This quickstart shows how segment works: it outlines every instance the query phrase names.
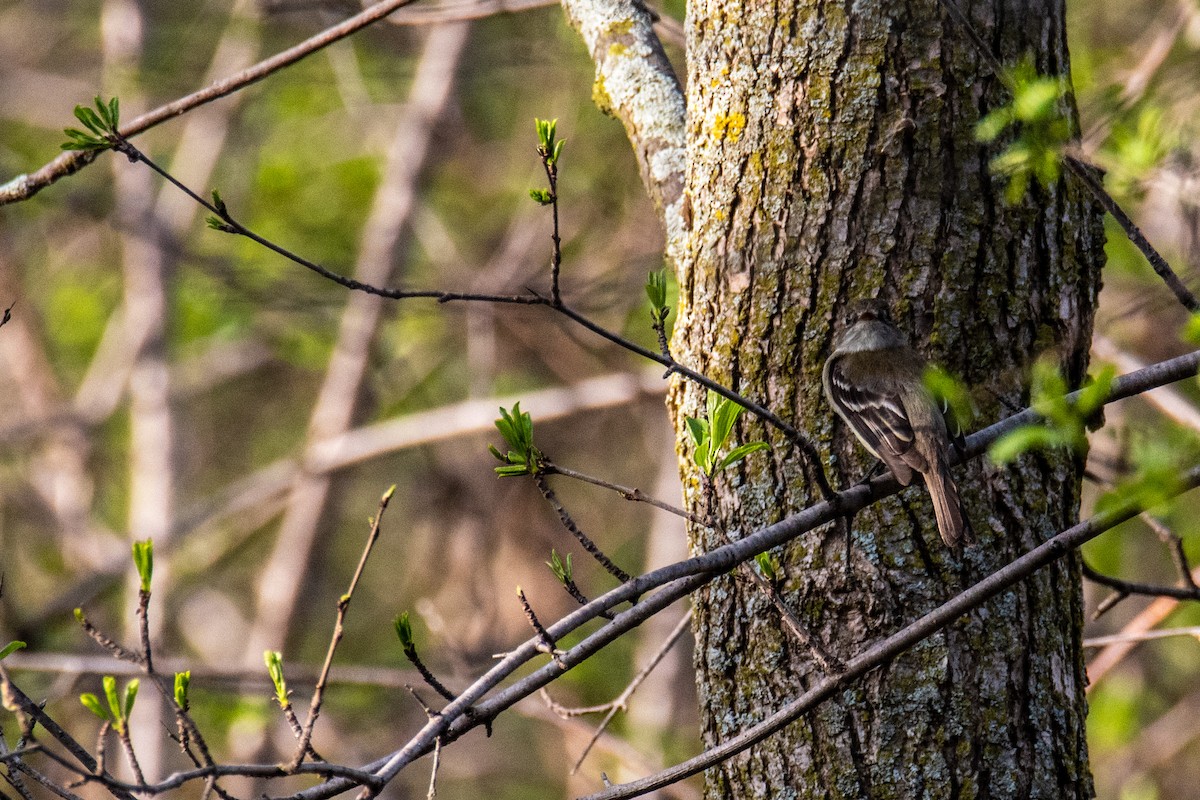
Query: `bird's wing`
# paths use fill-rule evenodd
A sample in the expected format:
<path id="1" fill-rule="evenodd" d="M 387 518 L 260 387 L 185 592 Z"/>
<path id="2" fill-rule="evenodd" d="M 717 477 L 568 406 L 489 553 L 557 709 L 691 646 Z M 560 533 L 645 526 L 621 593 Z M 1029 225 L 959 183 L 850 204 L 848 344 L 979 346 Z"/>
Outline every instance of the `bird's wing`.
<path id="1" fill-rule="evenodd" d="M 827 363 L 827 384 L 834 407 L 867 449 L 884 462 L 902 485 L 909 485 L 913 478 L 913 456 L 917 456 L 917 460 L 924 461 L 914 449 L 915 435 L 902 399 L 898 394 L 881 391 L 846 378 L 841 359 L 836 358 Z"/>

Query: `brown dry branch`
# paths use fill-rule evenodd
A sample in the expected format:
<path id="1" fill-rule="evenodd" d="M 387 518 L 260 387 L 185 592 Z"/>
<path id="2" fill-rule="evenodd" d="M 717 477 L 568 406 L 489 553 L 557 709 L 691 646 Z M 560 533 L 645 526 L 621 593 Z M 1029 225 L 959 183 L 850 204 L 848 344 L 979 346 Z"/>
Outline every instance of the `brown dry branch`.
<path id="1" fill-rule="evenodd" d="M 313 693 L 308 717 L 300 736 L 297 751 L 288 769 L 293 771 L 299 767 L 309 750 L 313 730 L 320 713 L 322 702 L 334 656 L 344 633 L 344 622 L 351 600 L 365 569 L 367 562 L 380 534 L 382 517 L 396 488 L 394 484 L 382 495 L 377 512 L 372 521 L 368 537 L 359 561 L 346 592 L 338 599 L 336 621 L 324 662 Z"/>
<path id="2" fill-rule="evenodd" d="M 548 483 L 541 472 L 537 472 L 533 476 L 534 481 L 544 498 L 551 506 L 558 516 L 562 524 L 576 539 L 586 552 L 594 558 L 606 571 L 620 582 L 624 583 L 630 580 L 631 576 L 617 565 L 580 529 Z"/>
<path id="3" fill-rule="evenodd" d="M 76 609 L 75 616 L 86 634 L 102 647 L 112 653 L 114 657 L 126 662 L 140 666 L 145 666 L 143 657 L 115 642 L 92 623 L 81 609 Z"/>
<path id="4" fill-rule="evenodd" d="M 606 712 L 605 716 L 597 726 L 593 734 L 572 766 L 570 773 L 575 774 L 618 712 L 627 711 L 628 702 L 641 684 L 652 672 L 687 630 L 691 619 L 690 613 L 682 616 L 670 633 L 653 654 L 617 697 L 609 703 L 584 709 L 564 709 L 556 704 L 552 708 L 559 714 L 564 717 L 590 713 Z M 550 703 L 549 695 L 542 689 L 543 697 Z"/>
<path id="5" fill-rule="evenodd" d="M 565 671 L 568 667 L 561 659 L 562 651 L 556 647 L 555 641 L 550 635 L 537 617 L 522 588 L 519 585 L 516 589 L 516 594 L 522 606 L 523 611 L 530 626 L 534 630 L 537 640 L 536 648 L 540 652 L 549 654 L 561 670 Z"/>

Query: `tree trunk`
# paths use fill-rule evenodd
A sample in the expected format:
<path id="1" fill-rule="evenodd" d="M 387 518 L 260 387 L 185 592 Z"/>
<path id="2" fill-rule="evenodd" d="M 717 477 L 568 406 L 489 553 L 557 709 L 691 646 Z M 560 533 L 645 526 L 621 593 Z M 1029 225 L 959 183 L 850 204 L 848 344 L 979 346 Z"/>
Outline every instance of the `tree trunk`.
<path id="1" fill-rule="evenodd" d="M 681 299 L 673 346 L 676 357 L 776 411 L 818 440 L 835 487 L 860 478 L 872 462 L 822 398 L 819 375 L 848 303 L 862 297 L 881 297 L 918 348 L 976 389 L 982 425 L 1027 404 L 1029 363 L 1049 351 L 1074 385 L 1084 376 L 1104 250 L 1099 211 L 1067 178 L 1010 206 L 987 163 L 999 150 L 976 143 L 972 130 L 981 116 L 1009 98 L 962 32 L 931 0 L 868 0 L 849 6 L 804 0 L 780 4 L 710 0 L 688 4 L 688 191 L 691 232 L 679 270 Z M 1094 795 L 1087 761 L 1079 567 L 1075 557 L 1062 560 L 848 689 L 781 733 L 707 773 L 708 797 L 947 797 L 1084 798 Z M 804 536 L 777 555 L 784 566 L 783 596 L 830 652 L 845 659 L 1077 520 L 1082 463 L 1073 453 L 1042 453 L 1002 468 L 980 460 L 954 470 L 977 541 L 958 558 L 940 543 L 929 499 L 919 484 L 853 518 L 848 568 L 844 530 L 831 526 Z M 713 746 L 769 715 L 820 675 L 808 651 L 786 634 L 769 602 L 753 586 L 731 574 L 695 596 L 696 659 L 704 741 Z M 734 538 L 819 500 L 800 451 L 746 413 L 736 429 L 740 442 L 765 437 L 772 445 L 716 479 L 715 513 Z M 966 8 L 974 26 L 1005 64 L 1028 55 L 1044 75 L 1070 72 L 1061 1 L 980 0 Z M 672 399 L 682 443 L 684 415 L 703 416 L 703 393 L 679 382 Z M 685 485 L 694 510 L 707 503 L 686 443 Z M 692 547 L 707 550 L 722 541 L 706 530 L 694 529 Z"/>

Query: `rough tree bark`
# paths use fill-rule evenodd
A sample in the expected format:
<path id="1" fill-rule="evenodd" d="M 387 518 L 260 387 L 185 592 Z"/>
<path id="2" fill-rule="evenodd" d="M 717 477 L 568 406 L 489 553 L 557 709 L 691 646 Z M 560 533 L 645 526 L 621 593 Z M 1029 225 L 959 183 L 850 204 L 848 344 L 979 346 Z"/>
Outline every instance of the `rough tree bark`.
<path id="1" fill-rule="evenodd" d="M 673 346 L 680 360 L 762 402 L 820 440 L 835 486 L 856 479 L 870 463 L 820 395 L 819 372 L 850 300 L 878 296 L 926 353 L 977 388 L 983 423 L 1026 403 L 1030 361 L 1050 351 L 1074 384 L 1083 378 L 1104 251 L 1098 210 L 1066 179 L 1012 207 L 1003 201 L 1003 183 L 987 171 L 992 152 L 972 139 L 979 117 L 1007 99 L 1003 88 L 934 0 L 863 0 L 854 4 L 696 0 L 688 8 L 687 177 L 690 229 L 679 266 L 681 299 Z M 1093 796 L 1085 742 L 1080 580 L 1076 558 L 1063 560 L 858 684 L 785 731 L 707 774 L 709 797 L 947 797 L 1082 798 Z M 1042 454 L 1003 468 L 977 462 L 955 470 L 978 541 L 960 559 L 941 546 L 927 496 L 917 487 L 853 519 L 849 570 L 843 534 L 833 527 L 802 538 L 783 553 L 783 595 L 833 654 L 849 656 L 1077 519 L 1082 463 L 1069 454 Z M 695 596 L 696 659 L 705 743 L 715 744 L 745 729 L 803 690 L 817 673 L 809 652 L 787 637 L 767 600 L 747 583 L 728 575 Z M 717 480 L 716 515 L 735 536 L 793 513 L 816 498 L 811 475 L 795 446 L 743 415 L 740 439 L 768 438 L 773 446 Z M 977 0 L 964 10 L 1005 64 L 1029 54 L 1043 74 L 1069 74 L 1061 0 Z M 673 394 L 686 487 L 693 509 L 706 503 L 681 425 L 684 414 L 702 416 L 702 392 L 680 383 Z M 692 530 L 694 549 L 707 549 L 719 541 L 705 530 Z"/>

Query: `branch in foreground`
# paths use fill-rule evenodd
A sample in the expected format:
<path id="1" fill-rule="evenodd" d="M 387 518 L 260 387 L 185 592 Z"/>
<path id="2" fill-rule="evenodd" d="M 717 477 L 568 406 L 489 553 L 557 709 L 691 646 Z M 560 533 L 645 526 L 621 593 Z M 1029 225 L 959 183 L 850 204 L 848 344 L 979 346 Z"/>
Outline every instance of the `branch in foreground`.
<path id="1" fill-rule="evenodd" d="M 613 800 L 636 797 L 687 777 L 728 759 L 783 728 L 832 695 L 847 683 L 886 663 L 963 615 L 1107 530 L 1135 516 L 1145 509 L 1133 504 L 1128 504 L 1122 508 L 1099 514 L 1057 535 L 966 590 L 943 605 L 849 660 L 842 675 L 825 679 L 757 725 L 696 757 L 655 775 L 588 795 L 581 800 Z M 1200 466 L 1186 473 L 1181 482 L 1181 490 L 1186 491 L 1200 486 Z"/>
<path id="2" fill-rule="evenodd" d="M 643 596 L 637 605 L 617 615 L 615 620 L 586 637 L 560 657 L 569 666 L 574 666 L 667 606 L 733 568 L 738 563 L 901 490 L 891 476 L 881 476 L 841 492 L 831 501 L 822 501 L 787 518 L 707 553 L 646 573 L 596 599 L 546 628 L 556 641 L 619 604 Z M 481 698 L 538 655 L 537 640 L 531 638 L 516 648 L 460 694 L 458 700 L 442 709 L 442 717 L 430 721 L 404 747 L 363 767 L 388 781 L 409 763 L 432 751 L 436 737 L 457 738 L 473 727 L 471 720 L 460 719 L 471 705 L 482 717 L 491 718 L 561 675 L 558 665 L 545 665 L 480 703 Z M 1112 402 L 1195 375 L 1200 364 L 1200 350 L 1118 377 L 1106 402 Z M 1038 420 L 1037 413 L 1028 409 L 967 437 L 964 458 L 976 457 L 1001 435 Z M 351 788 L 351 783 L 333 780 L 293 794 L 290 800 L 323 800 Z M 1067 396 L 1072 402 L 1078 395 L 1077 391 Z"/>
<path id="3" fill-rule="evenodd" d="M 207 103 L 233 93 L 386 17 L 393 12 L 416 0 L 382 0 L 343 22 L 331 27 L 304 41 L 240 72 L 216 82 L 205 88 L 137 117 L 122 129 L 122 136 L 132 136 Z M 0 186 L 0 205 L 26 200 L 60 179 L 75 173 L 95 160 L 97 153 L 93 151 L 67 151 L 31 174 L 20 175 Z"/>

